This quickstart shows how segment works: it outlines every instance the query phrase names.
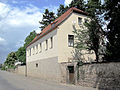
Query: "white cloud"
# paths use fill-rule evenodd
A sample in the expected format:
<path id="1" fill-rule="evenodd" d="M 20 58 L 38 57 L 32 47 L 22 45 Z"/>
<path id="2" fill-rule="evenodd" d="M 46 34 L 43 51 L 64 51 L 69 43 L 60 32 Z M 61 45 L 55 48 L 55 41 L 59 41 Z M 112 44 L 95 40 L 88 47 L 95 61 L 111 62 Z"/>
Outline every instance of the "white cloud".
<path id="1" fill-rule="evenodd" d="M 6 45 L 6 40 L 4 38 L 0 37 L 0 47 L 2 45 Z"/>
<path id="2" fill-rule="evenodd" d="M 2 42 L 6 40 L 0 37 L 0 42 Z"/>
<path id="3" fill-rule="evenodd" d="M 47 8 L 51 11 L 52 11 L 56 12 L 58 7 L 56 6 L 49 6 L 41 8 L 41 9 L 33 5 L 27 5 L 23 7 L 25 8 L 16 7 L 9 5 L 11 4 L 5 3 L 0 2 L 0 59 L 5 59 L 5 57 L 9 52 L 17 50 L 18 48 L 24 44 L 24 41 L 26 37 L 31 31 L 36 30 L 37 33 L 41 32 L 40 31 L 39 27 L 40 27 L 39 21 L 42 19 L 42 15 L 44 11 L 45 8 Z M 15 3 L 17 3 L 16 1 Z M 5 48 L 7 49 L 4 49 Z"/>
<path id="4" fill-rule="evenodd" d="M 20 40 L 16 43 L 16 47 L 20 48 L 20 47 L 24 45 L 24 40 Z"/>
<path id="5" fill-rule="evenodd" d="M 55 6 L 52 5 L 48 6 L 42 8 L 44 9 L 49 9 L 47 10 L 52 11 L 56 14 L 57 12 L 57 8 L 58 10 L 59 6 Z"/>
<path id="6" fill-rule="evenodd" d="M 65 0 L 64 3 L 67 7 L 72 1 L 73 0 Z"/>

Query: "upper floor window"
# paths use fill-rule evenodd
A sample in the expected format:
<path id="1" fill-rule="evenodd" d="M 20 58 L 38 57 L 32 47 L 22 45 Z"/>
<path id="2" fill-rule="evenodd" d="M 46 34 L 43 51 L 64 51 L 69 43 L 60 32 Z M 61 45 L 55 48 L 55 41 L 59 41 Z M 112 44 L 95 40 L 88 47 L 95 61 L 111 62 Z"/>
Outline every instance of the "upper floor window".
<path id="1" fill-rule="evenodd" d="M 78 23 L 79 25 L 82 24 L 82 18 L 78 17 Z"/>
<path id="2" fill-rule="evenodd" d="M 84 22 L 87 23 L 88 23 L 88 19 L 84 19 Z"/>
<path id="3" fill-rule="evenodd" d="M 29 56 L 31 56 L 31 47 L 29 51 Z"/>
<path id="4" fill-rule="evenodd" d="M 33 56 L 35 52 L 35 47 L 33 45 Z"/>
<path id="5" fill-rule="evenodd" d="M 48 40 L 46 40 L 46 51 L 48 48 Z"/>
<path id="6" fill-rule="evenodd" d="M 53 48 L 53 37 L 51 37 L 50 40 L 51 44 L 50 48 Z"/>
<path id="7" fill-rule="evenodd" d="M 42 43 L 40 43 L 40 52 L 42 52 Z"/>
<path id="8" fill-rule="evenodd" d="M 38 52 L 38 45 L 36 45 L 36 55 Z"/>
<path id="9" fill-rule="evenodd" d="M 29 50 L 27 50 L 27 56 L 29 56 Z"/>
<path id="10" fill-rule="evenodd" d="M 73 47 L 74 45 L 74 35 L 68 35 L 68 45 L 69 47 Z"/>

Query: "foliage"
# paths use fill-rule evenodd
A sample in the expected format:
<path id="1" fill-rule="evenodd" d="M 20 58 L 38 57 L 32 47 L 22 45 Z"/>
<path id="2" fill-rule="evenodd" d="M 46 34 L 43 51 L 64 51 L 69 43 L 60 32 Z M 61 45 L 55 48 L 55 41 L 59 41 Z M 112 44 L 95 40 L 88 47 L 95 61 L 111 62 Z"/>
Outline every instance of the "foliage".
<path id="1" fill-rule="evenodd" d="M 52 22 L 55 20 L 55 17 L 53 12 L 49 12 L 49 10 L 47 9 L 45 9 L 45 12 L 44 12 L 42 21 L 39 21 L 39 23 L 43 26 L 40 26 L 41 30 L 42 30 Z"/>
<path id="2" fill-rule="evenodd" d="M 103 33 L 102 29 L 101 28 L 99 16 L 101 13 L 101 7 L 102 9 L 101 4 L 102 3 L 98 0 L 88 0 L 88 3 L 86 5 L 85 12 L 86 10 L 89 14 L 89 16 L 88 16 L 90 20 L 89 22 L 85 23 L 83 23 L 85 24 L 81 26 L 84 26 L 81 28 L 83 29 L 77 30 L 75 31 L 77 32 L 74 32 L 76 36 L 77 40 L 78 39 L 76 43 L 77 45 L 77 47 L 76 48 L 80 50 L 85 50 L 83 49 L 90 50 L 94 50 L 96 56 L 96 60 L 98 63 L 99 57 L 100 41 L 101 37 L 100 37 Z M 83 28 L 83 27 L 87 27 L 85 28 Z"/>
<path id="3" fill-rule="evenodd" d="M 27 36 L 25 40 L 24 46 L 19 48 L 16 52 L 17 57 L 19 62 L 22 62 L 24 65 L 26 62 L 26 48 L 28 44 L 30 44 L 31 41 L 35 38 L 36 34 L 36 32 L 34 31 L 29 33 L 31 34 Z"/>
<path id="4" fill-rule="evenodd" d="M 120 1 L 118 0 L 112 1 L 114 0 L 106 0 L 105 5 L 105 12 L 106 10 L 105 18 L 109 23 L 107 26 L 107 37 L 108 41 L 106 49 L 106 53 L 105 57 L 107 61 L 120 61 L 120 21 L 119 23 L 120 17 Z"/>
<path id="5" fill-rule="evenodd" d="M 85 11 L 85 0 L 71 0 L 73 1 L 69 4 L 69 8 L 74 7 L 75 7 L 81 10 Z"/>
<path id="6" fill-rule="evenodd" d="M 33 31 L 31 32 L 30 33 L 26 38 L 24 42 L 25 42 L 24 45 L 25 49 L 27 46 L 35 37 L 37 35 L 35 31 Z"/>
<path id="7" fill-rule="evenodd" d="M 59 8 L 57 10 L 57 17 L 61 16 L 63 14 L 68 10 L 68 6 L 64 7 L 64 5 L 60 4 Z"/>
<path id="8" fill-rule="evenodd" d="M 26 49 L 23 45 L 23 47 L 21 47 L 17 50 L 16 54 L 19 62 L 21 62 L 25 64 L 26 62 Z"/>
<path id="9" fill-rule="evenodd" d="M 5 67 L 8 68 L 14 68 L 15 61 L 17 61 L 17 57 L 15 52 L 10 52 L 12 53 L 9 53 L 7 57 L 5 62 L 4 63 Z"/>

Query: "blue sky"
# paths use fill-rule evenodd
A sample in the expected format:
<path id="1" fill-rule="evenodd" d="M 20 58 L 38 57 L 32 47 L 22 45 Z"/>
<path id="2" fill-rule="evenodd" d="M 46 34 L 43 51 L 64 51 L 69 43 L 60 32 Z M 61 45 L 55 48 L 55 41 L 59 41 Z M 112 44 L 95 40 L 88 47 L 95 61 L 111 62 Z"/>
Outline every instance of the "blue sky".
<path id="1" fill-rule="evenodd" d="M 49 10 L 54 12 L 55 13 L 56 13 L 58 8 L 60 4 L 68 5 L 72 0 L 0 0 L 0 63 L 3 63 L 9 52 L 15 51 L 20 47 L 22 46 L 26 37 L 31 31 L 36 30 L 36 32 L 40 32 L 39 26 L 41 25 L 38 22 L 42 19 L 42 15 L 44 11 L 44 9 L 48 8 Z"/>

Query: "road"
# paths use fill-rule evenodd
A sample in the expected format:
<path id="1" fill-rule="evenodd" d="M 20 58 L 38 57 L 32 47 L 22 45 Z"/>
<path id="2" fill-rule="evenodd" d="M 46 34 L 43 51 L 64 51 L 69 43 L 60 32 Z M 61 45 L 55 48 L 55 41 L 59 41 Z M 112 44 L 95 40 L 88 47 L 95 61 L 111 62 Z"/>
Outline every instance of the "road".
<path id="1" fill-rule="evenodd" d="M 58 83 L 47 81 L 42 80 L 35 78 L 29 77 L 25 77 L 21 75 L 18 75 L 16 74 L 3 71 L 0 71 L 0 90 L 98 90 L 96 89 L 85 87 L 78 86 L 72 85 L 70 85 Z"/>

